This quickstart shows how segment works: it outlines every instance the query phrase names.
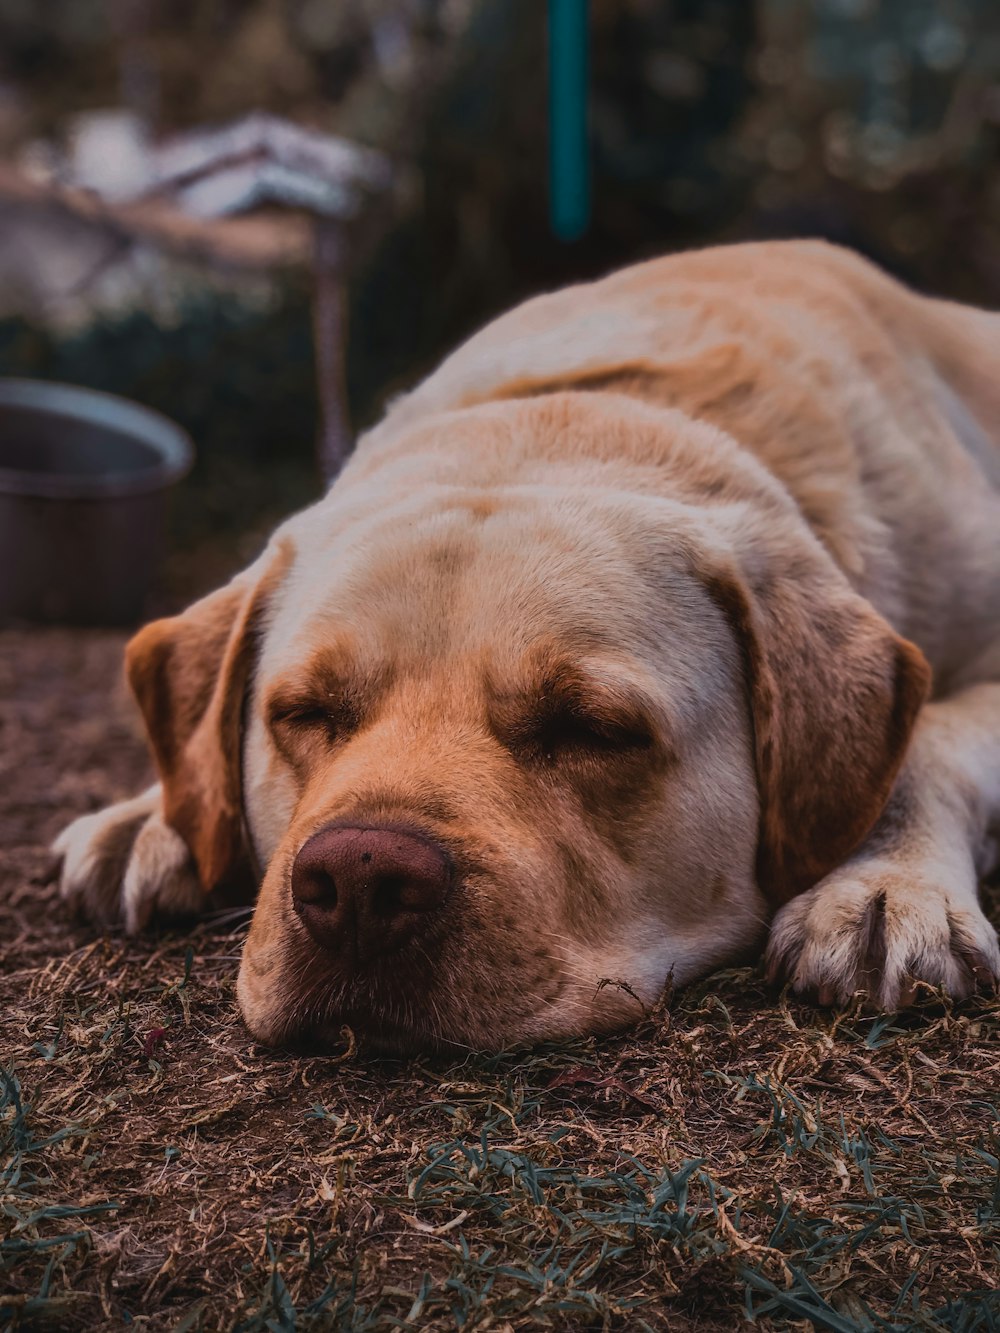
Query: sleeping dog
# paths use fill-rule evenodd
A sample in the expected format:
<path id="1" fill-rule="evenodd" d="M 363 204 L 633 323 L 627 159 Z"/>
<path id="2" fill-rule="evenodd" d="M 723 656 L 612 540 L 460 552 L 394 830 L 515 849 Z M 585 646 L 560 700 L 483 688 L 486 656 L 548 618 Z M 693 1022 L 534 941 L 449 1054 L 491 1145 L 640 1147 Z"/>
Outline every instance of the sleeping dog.
<path id="1" fill-rule="evenodd" d="M 851 254 L 818 242 L 735 246 L 667 258 L 528 302 L 476 334 L 366 435 L 327 496 L 283 524 L 251 568 L 179 616 L 145 626 L 127 647 L 127 675 L 144 718 L 160 781 L 141 796 L 75 822 L 57 840 L 64 900 L 136 932 L 158 916 L 196 911 L 249 863 L 261 881 L 237 985 L 246 1025 L 264 1043 L 323 1042 L 348 1024 L 375 1048 L 486 1047 L 620 1028 L 663 989 L 765 951 L 770 973 L 826 1004 L 863 992 L 876 1007 L 904 1006 L 922 981 L 961 995 L 1000 976 L 998 938 L 977 901 L 978 880 L 996 865 L 1000 804 L 1000 315 L 917 296 Z"/>

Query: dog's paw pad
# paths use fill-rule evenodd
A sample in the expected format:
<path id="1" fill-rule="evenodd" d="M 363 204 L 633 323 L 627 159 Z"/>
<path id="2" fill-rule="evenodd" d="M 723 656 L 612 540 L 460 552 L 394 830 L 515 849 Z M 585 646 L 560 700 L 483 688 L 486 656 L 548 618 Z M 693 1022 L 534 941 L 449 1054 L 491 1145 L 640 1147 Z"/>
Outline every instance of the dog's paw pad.
<path id="1" fill-rule="evenodd" d="M 154 917 L 182 916 L 195 913 L 204 896 L 199 883 L 188 847 L 176 832 L 156 813 L 144 823 L 135 840 L 122 885 L 122 908 L 127 933 L 133 934 L 145 928 Z"/>
<path id="2" fill-rule="evenodd" d="M 56 838 L 52 848 L 60 895 L 67 908 L 78 915 L 105 925 L 122 922 L 130 934 L 143 929 L 154 915 L 181 915 L 195 910 L 202 895 L 187 846 L 161 818 L 156 800 L 149 794 L 76 819 Z"/>
<path id="3" fill-rule="evenodd" d="M 60 834 L 52 845 L 55 875 L 63 902 L 75 913 L 105 924 L 113 923 L 120 918 L 122 880 L 136 837 L 149 815 L 148 808 L 137 808 L 135 802 L 124 802 L 75 820 Z"/>
<path id="4" fill-rule="evenodd" d="M 919 868 L 908 871 L 883 861 L 845 867 L 781 909 L 773 923 L 765 961 L 770 980 L 788 979 L 795 991 L 826 1004 L 845 1004 L 855 993 L 862 992 L 869 1004 L 891 1012 L 913 1003 L 920 982 L 943 988 L 957 1000 L 1000 983 L 1000 948 L 995 930 L 969 895 L 953 895 L 944 887 L 949 881 L 948 868 Z"/>

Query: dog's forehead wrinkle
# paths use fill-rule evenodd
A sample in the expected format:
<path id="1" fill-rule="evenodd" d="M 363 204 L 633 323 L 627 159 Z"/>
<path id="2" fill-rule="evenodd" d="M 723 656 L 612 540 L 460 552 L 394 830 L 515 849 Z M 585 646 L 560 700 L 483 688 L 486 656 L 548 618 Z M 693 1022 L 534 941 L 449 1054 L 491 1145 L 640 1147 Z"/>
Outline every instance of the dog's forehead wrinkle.
<path id="1" fill-rule="evenodd" d="M 527 637 L 538 622 L 557 625 L 567 637 L 582 627 L 639 646 L 670 617 L 670 604 L 676 600 L 679 620 L 694 595 L 691 589 L 687 507 L 653 497 L 623 497 L 585 485 L 548 487 L 534 484 L 479 487 L 434 486 L 399 504 L 363 503 L 347 512 L 329 496 L 308 515 L 314 540 L 308 558 L 297 561 L 268 636 L 267 657 L 292 660 L 339 625 L 377 635 L 383 642 L 426 656 L 453 653 L 483 628 L 497 636 Z M 650 616 L 650 600 L 656 598 L 660 615 Z"/>
<path id="2" fill-rule="evenodd" d="M 670 640 L 676 647 L 692 633 L 688 608 L 696 593 L 683 586 L 682 578 L 658 572 L 660 587 L 654 589 L 619 562 L 556 553 L 552 556 L 458 549 L 450 545 L 438 547 L 427 559 L 412 563 L 391 550 L 359 578 L 350 567 L 337 572 L 313 597 L 311 608 L 274 626 L 267 654 L 276 663 L 282 656 L 293 663 L 346 628 L 354 635 L 353 650 L 360 670 L 387 656 L 398 662 L 456 661 L 468 653 L 504 655 L 528 652 L 542 633 L 557 634 L 568 653 L 581 655 L 627 644 L 648 660 Z M 657 617 L 650 614 L 652 599 L 657 601 Z"/>

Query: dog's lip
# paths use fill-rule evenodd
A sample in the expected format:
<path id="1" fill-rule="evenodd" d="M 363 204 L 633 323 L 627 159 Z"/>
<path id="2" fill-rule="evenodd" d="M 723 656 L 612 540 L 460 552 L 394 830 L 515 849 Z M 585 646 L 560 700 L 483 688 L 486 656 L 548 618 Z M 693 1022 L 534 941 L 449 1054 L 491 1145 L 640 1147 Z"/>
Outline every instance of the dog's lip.
<path id="1" fill-rule="evenodd" d="M 446 1015 L 433 1026 L 428 1017 L 416 1011 L 409 1019 L 385 1015 L 374 999 L 370 1005 L 359 995 L 346 995 L 320 1015 L 298 1021 L 290 1016 L 279 1039 L 274 1044 L 278 1047 L 316 1056 L 353 1054 L 354 1048 L 368 1055 L 405 1058 L 424 1054 L 465 1056 L 472 1052 L 490 1052 L 506 1048 L 513 1043 L 547 1039 L 544 1033 L 533 1032 L 531 1018 L 537 1016 L 536 1006 L 496 1016 L 491 1027 L 475 1021 L 471 1011 L 462 1019 L 462 1006 L 446 1006 Z M 555 995 L 549 996 L 544 1008 L 551 1011 L 565 990 L 566 983 L 563 977 Z"/>
<path id="2" fill-rule="evenodd" d="M 298 1015 L 291 1006 L 272 1042 L 276 1047 L 314 1054 L 343 1054 L 355 1047 L 367 1054 L 407 1056 L 435 1052 L 484 1050 L 493 1047 L 494 1037 L 481 1032 L 478 1041 L 461 1020 L 461 1005 L 457 1012 L 449 1006 L 436 1023 L 418 1004 L 401 1013 L 399 1004 L 383 1006 L 373 996 L 370 1001 L 362 994 L 347 994 L 337 997 L 311 1015 L 307 1012 Z"/>
<path id="3" fill-rule="evenodd" d="M 316 1055 L 349 1056 L 358 1048 L 368 1054 L 392 1057 L 408 1057 L 457 1046 L 449 1039 L 411 1025 L 395 1024 L 377 1021 L 372 1016 L 342 1015 L 311 1026 L 292 1037 L 291 1041 L 296 1048 Z"/>

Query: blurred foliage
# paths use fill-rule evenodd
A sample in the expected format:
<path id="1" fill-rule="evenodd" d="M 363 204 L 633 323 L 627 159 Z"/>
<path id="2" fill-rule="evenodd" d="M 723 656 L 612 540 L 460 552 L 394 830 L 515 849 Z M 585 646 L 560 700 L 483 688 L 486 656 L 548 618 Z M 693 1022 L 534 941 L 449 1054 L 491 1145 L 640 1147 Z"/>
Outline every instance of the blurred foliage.
<path id="1" fill-rule="evenodd" d="M 594 3 L 592 25 L 592 103 L 594 214 L 587 236 L 569 246 L 554 238 L 549 227 L 547 188 L 547 60 L 545 6 L 536 0 L 479 0 L 455 44 L 448 75 L 429 104 L 418 159 L 423 187 L 420 203 L 391 233 L 358 285 L 353 313 L 352 384 L 364 419 L 378 400 L 378 381 L 394 386 L 429 366 L 443 352 L 492 314 L 532 293 L 582 279 L 649 254 L 705 241 L 736 225 L 750 191 L 748 174 L 727 150 L 752 89 L 746 71 L 754 42 L 754 11 L 744 0 L 675 0 L 674 4 Z"/>
<path id="2" fill-rule="evenodd" d="M 850 243 L 920 286 L 983 303 L 1000 302 L 1000 3 L 983 0 L 592 0 L 593 222 L 586 238 L 567 246 L 553 239 L 547 223 L 546 6 L 539 0 L 52 0 L 0 0 L 0 88 L 20 138 L 58 130 L 74 110 L 131 100 L 144 106 L 161 130 L 231 116 L 259 105 L 382 146 L 408 167 L 417 187 L 352 281 L 349 379 L 355 423 L 370 422 L 385 395 L 415 378 L 474 326 L 528 293 L 591 275 L 654 252 L 742 237 L 821 234 Z M 315 415 L 305 292 L 294 284 L 269 314 L 223 302 L 192 305 L 181 325 L 162 330 L 136 314 L 114 329 L 102 323 L 63 346 L 23 328 L 0 346 L 0 370 L 55 375 L 117 389 L 167 410 L 186 424 L 203 448 L 231 451 L 260 463 L 310 455 Z"/>
<path id="3" fill-rule="evenodd" d="M 921 286 L 973 302 L 1000 303 L 1000 7 L 995 0 L 766 0 L 758 6 L 762 24 L 754 60 L 756 89 L 742 122 L 738 144 L 754 179 L 750 216 L 775 230 L 819 233 L 848 241 Z"/>
<path id="4" fill-rule="evenodd" d="M 10 79 L 29 94 L 24 114 L 28 133 L 58 133 L 66 118 L 79 110 L 133 101 L 160 131 L 236 116 L 252 108 L 264 108 L 387 145 L 409 144 L 420 125 L 413 115 L 413 101 L 434 83 L 436 73 L 475 0 L 43 0 L 0 0 L 0 78 Z"/>
<path id="5" fill-rule="evenodd" d="M 249 464 L 260 466 L 283 454 L 309 458 L 316 417 L 315 396 L 310 387 L 312 356 L 308 306 L 303 294 L 294 294 L 273 309 L 253 311 L 234 298 L 191 303 L 172 326 L 164 327 L 139 310 L 111 322 L 98 322 L 70 337 L 58 338 L 20 318 L 0 321 L 0 365 L 21 374 L 85 384 L 109 392 L 124 393 L 174 418 L 197 439 L 211 438 L 221 448 L 238 452 Z M 221 373 L 195 373 L 198 368 L 218 368 Z"/>

